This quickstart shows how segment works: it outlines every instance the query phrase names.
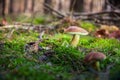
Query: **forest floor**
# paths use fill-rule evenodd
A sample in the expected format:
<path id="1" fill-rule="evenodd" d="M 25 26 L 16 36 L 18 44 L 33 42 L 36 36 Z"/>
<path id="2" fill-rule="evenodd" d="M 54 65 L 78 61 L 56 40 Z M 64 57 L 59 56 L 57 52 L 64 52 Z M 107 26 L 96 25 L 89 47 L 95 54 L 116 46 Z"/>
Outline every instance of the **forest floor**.
<path id="1" fill-rule="evenodd" d="M 9 28 L 1 29 L 0 32 L 0 80 L 96 80 L 97 77 L 100 80 L 116 80 L 120 79 L 119 75 L 120 73 L 120 42 L 118 39 L 104 38 L 100 38 L 96 37 L 93 35 L 94 33 L 99 27 L 90 22 L 81 22 L 80 20 L 80 25 L 85 29 L 89 31 L 89 34 L 85 36 L 80 36 L 80 38 L 79 43 L 77 47 L 74 47 L 70 46 L 70 43 L 72 36 L 63 32 L 63 28 L 69 27 L 68 26 L 68 24 L 65 24 L 59 25 L 64 27 L 60 28 L 62 27 L 57 28 L 53 28 L 49 27 L 51 30 L 47 30 L 48 26 L 45 30 L 45 33 L 42 34 L 42 31 L 19 28 L 20 29 L 13 28 Z M 105 54 L 106 55 L 106 59 L 100 62 L 100 71 L 97 71 L 92 67 L 88 65 L 84 61 L 85 56 L 91 52 L 100 52 Z M 47 23 L 51 23 L 50 20 L 43 17 L 39 17 L 34 19 L 33 22 L 34 25 L 42 25 Z M 30 24 L 31 19 L 24 19 L 20 17 L 17 21 L 21 23 L 27 22 L 27 20 Z M 40 49 L 33 51 L 36 47 L 36 45 L 30 46 L 35 43 L 39 42 L 37 47 Z M 58 24 L 57 20 L 53 23 L 48 25 L 52 26 Z M 13 21 L 8 21 L 11 22 Z"/>

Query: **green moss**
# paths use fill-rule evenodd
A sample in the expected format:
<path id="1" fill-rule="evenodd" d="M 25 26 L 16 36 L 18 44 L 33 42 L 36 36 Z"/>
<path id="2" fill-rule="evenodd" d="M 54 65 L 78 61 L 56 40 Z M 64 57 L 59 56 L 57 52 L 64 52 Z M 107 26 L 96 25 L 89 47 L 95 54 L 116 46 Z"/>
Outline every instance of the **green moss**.
<path id="1" fill-rule="evenodd" d="M 80 24 L 81 28 L 82 27 L 90 32 L 92 32 L 96 30 L 97 29 L 95 25 L 93 23 L 89 22 L 85 21 L 87 22 L 83 21 L 81 21 Z"/>
<path id="2" fill-rule="evenodd" d="M 0 40 L 1 42 L 4 41 L 4 45 L 1 50 L 0 53 L 0 67 L 1 73 L 2 73 L 6 72 L 4 78 L 11 80 L 41 80 L 55 80 L 58 78 L 60 78 L 60 80 L 71 80 L 77 73 L 79 73 L 83 72 L 87 70 L 85 65 L 83 61 L 86 54 L 92 51 L 96 51 L 103 52 L 107 57 L 105 60 L 100 62 L 100 67 L 103 71 L 110 63 L 120 64 L 120 45 L 118 40 L 114 39 L 107 39 L 97 38 L 90 36 L 81 36 L 80 39 L 77 49 L 70 46 L 69 45 L 70 39 L 71 41 L 72 36 L 70 35 L 65 34 L 57 33 L 51 36 L 46 34 L 43 37 L 43 43 L 42 41 L 39 45 L 42 47 L 51 47 L 51 50 L 54 52 L 52 56 L 42 63 L 31 60 L 27 59 L 24 55 L 24 46 L 26 43 L 38 40 L 39 33 L 31 31 L 28 32 L 24 31 L 22 33 L 20 29 L 19 31 L 15 31 L 11 37 L 13 38 L 5 38 L 4 36 L 0 36 Z M 34 54 L 33 58 L 34 58 L 38 61 L 38 57 L 42 55 L 45 51 L 49 51 L 50 50 L 44 50 L 44 51 L 40 51 L 40 53 L 36 54 Z M 6 31 L 0 31 L 0 35 L 6 34 L 8 32 Z M 68 45 L 66 45 L 67 44 L 61 45 L 65 42 L 68 43 Z M 72 72 L 75 72 L 76 74 L 72 74 Z M 51 63 L 51 65 L 48 64 Z"/>

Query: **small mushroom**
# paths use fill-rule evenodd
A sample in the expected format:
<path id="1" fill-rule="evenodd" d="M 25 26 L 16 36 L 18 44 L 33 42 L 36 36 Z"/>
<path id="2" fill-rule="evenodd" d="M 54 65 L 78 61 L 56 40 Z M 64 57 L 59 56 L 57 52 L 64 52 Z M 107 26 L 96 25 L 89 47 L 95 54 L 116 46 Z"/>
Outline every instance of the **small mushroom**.
<path id="1" fill-rule="evenodd" d="M 120 40 L 120 30 L 116 30 L 118 31 L 112 31 L 114 32 L 110 33 L 108 37 L 110 38 L 114 38 Z"/>
<path id="2" fill-rule="evenodd" d="M 65 28 L 65 33 L 72 34 L 73 36 L 72 40 L 71 41 L 71 46 L 76 47 L 79 42 L 80 35 L 88 35 L 88 32 L 84 29 L 77 26 L 72 26 L 68 27 L 66 30 Z"/>
<path id="3" fill-rule="evenodd" d="M 98 71 L 100 71 L 100 65 L 99 61 L 104 60 L 106 57 L 107 56 L 100 52 L 91 52 L 85 56 L 84 62 L 91 65 L 92 66 Z"/>
<path id="4" fill-rule="evenodd" d="M 99 38 L 104 38 L 108 36 L 109 34 L 109 32 L 108 31 L 104 29 L 101 29 L 95 32 L 95 36 Z"/>
<path id="5" fill-rule="evenodd" d="M 1 24 L 0 22 L 0 26 L 4 26 L 8 24 L 6 18 L 3 18 Z"/>

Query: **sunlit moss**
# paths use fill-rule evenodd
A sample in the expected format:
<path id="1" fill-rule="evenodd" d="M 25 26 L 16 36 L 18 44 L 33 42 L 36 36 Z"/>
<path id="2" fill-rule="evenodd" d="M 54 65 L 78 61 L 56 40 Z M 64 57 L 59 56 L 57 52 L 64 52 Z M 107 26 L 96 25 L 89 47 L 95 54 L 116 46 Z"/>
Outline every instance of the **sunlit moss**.
<path id="1" fill-rule="evenodd" d="M 83 61 L 86 54 L 92 51 L 99 51 L 104 53 L 107 57 L 105 61 L 101 62 L 101 68 L 104 70 L 107 66 L 108 65 L 112 63 L 119 64 L 120 64 L 120 45 L 118 40 L 114 39 L 107 39 L 97 38 L 90 36 L 81 36 L 80 39 L 79 43 L 77 48 L 72 48 L 69 44 L 71 37 L 70 35 L 65 34 L 57 33 L 53 35 L 46 35 L 48 34 L 43 35 L 43 41 L 39 43 L 40 47 L 51 47 L 51 50 L 54 52 L 52 56 L 47 58 L 49 59 L 48 60 L 42 63 L 37 62 L 30 60 L 27 59 L 24 55 L 24 46 L 26 43 L 34 41 L 39 40 L 38 35 L 39 37 L 39 33 L 34 32 L 30 31 L 31 32 L 21 32 L 23 33 L 18 32 L 14 32 L 12 36 L 13 38 L 11 39 L 7 38 L 6 37 L 4 42 L 5 42 L 3 50 L 0 53 L 0 59 L 1 57 L 0 63 L 4 65 L 0 67 L 3 70 L 1 71 L 6 71 L 6 69 L 11 70 L 13 71 L 8 72 L 7 77 L 8 78 L 15 79 L 13 78 L 20 79 L 24 79 L 26 76 L 28 80 L 29 78 L 34 79 L 44 79 L 45 75 L 47 76 L 46 79 L 48 80 L 52 79 L 56 79 L 56 77 L 63 76 L 61 77 L 65 80 L 70 79 L 73 75 L 69 73 L 72 71 L 78 72 L 82 72 L 86 70 L 86 68 Z M 40 51 L 42 53 L 35 54 L 37 57 L 37 58 L 35 57 L 38 61 L 38 57 L 41 56 L 45 51 L 46 50 L 42 51 L 44 52 Z M 68 46 L 64 45 L 61 44 L 65 42 L 68 42 Z M 0 35 L 1 35 L 3 34 L 7 32 L 0 32 Z M 2 37 L 2 36 L 0 36 L 1 42 L 3 40 Z M 48 65 L 49 61 L 51 64 L 52 65 Z M 15 77 L 14 75 L 15 73 Z"/>

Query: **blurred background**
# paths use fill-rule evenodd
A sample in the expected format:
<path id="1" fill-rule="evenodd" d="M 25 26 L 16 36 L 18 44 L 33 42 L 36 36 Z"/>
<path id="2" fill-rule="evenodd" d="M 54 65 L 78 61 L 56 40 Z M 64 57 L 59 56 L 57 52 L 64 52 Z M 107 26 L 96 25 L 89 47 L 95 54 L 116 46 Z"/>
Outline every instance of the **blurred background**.
<path id="1" fill-rule="evenodd" d="M 69 11 L 80 12 L 98 12 L 106 10 L 113 10 L 118 8 L 119 10 L 120 6 L 119 5 L 120 1 L 118 0 L 0 0 L 0 16 L 11 15 L 15 15 L 24 14 L 28 16 L 30 16 L 32 13 L 37 12 L 41 13 L 42 14 L 50 14 L 50 11 L 46 8 L 44 4 L 46 4 L 46 3 L 50 5 L 53 9 L 60 11 L 65 14 L 71 12 Z"/>

